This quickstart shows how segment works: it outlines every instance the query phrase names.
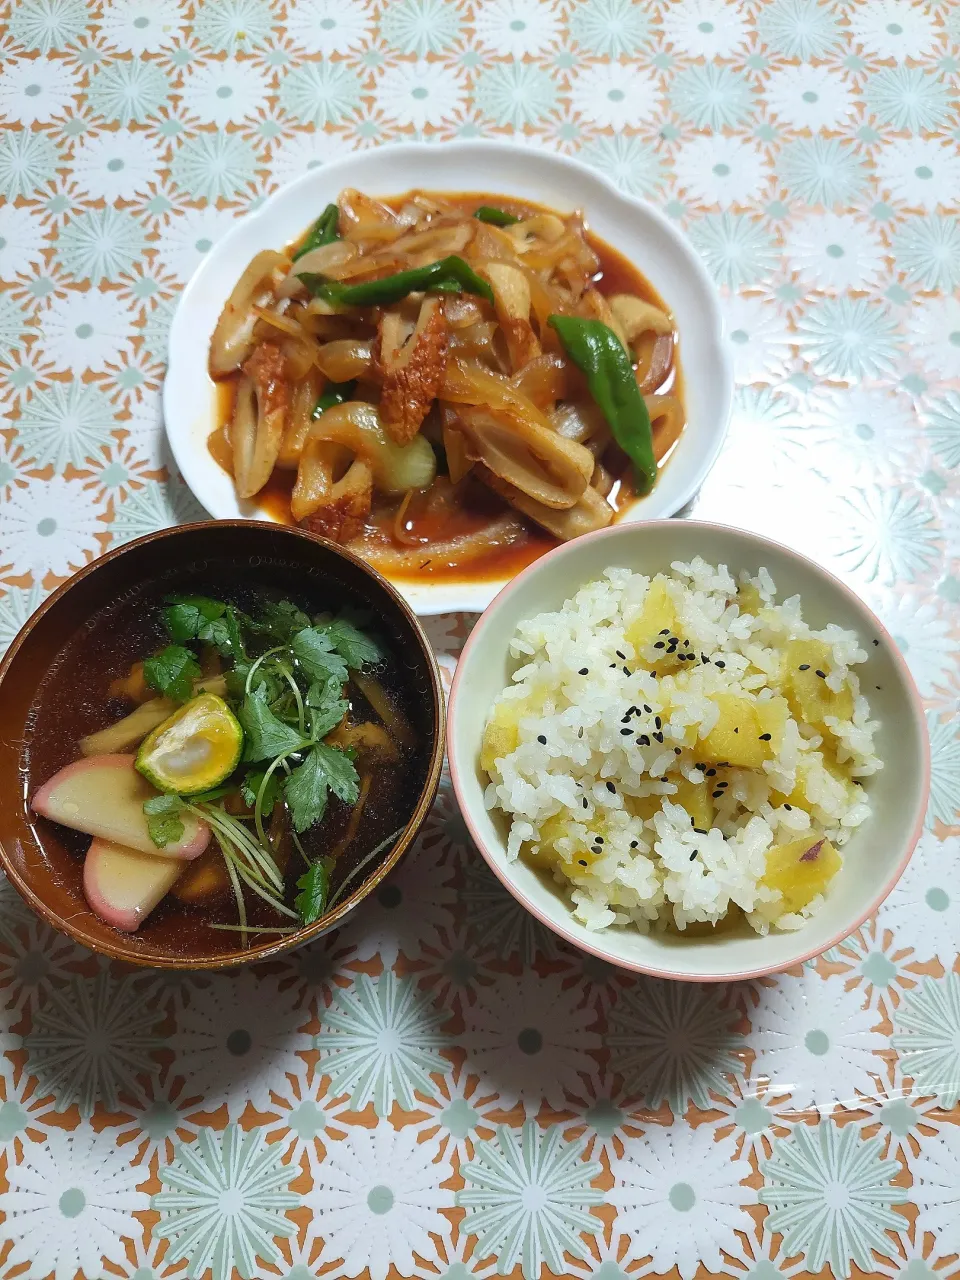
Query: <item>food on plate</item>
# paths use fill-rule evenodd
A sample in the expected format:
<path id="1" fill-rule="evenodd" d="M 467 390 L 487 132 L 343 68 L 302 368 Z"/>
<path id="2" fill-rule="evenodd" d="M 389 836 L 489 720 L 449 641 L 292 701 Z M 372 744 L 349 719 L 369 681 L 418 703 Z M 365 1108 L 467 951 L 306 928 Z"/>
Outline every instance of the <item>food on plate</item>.
<path id="1" fill-rule="evenodd" d="M 34 792 L 29 806 L 39 816 L 92 839 L 83 854 L 82 887 L 89 907 L 102 921 L 124 932 L 136 931 L 169 894 L 200 912 L 211 928 L 238 931 L 244 946 L 252 933 L 291 933 L 317 920 L 354 883 L 359 872 L 399 837 L 413 807 L 408 788 L 419 745 L 405 713 L 401 668 L 367 620 L 322 612 L 246 583 L 217 594 L 156 595 L 123 615 L 131 630 L 119 642 L 124 654 L 135 656 L 118 670 L 88 670 L 68 645 L 63 661 L 86 683 L 82 712 L 92 731 L 80 736 L 62 765 Z M 61 733 L 40 689 L 35 715 L 41 752 L 63 751 Z M 92 626 L 112 630 L 119 622 L 114 609 Z"/>
<path id="2" fill-rule="evenodd" d="M 832 623 L 815 631 L 804 619 L 800 597 L 777 602 L 775 585 L 766 569 L 739 578 L 698 558 L 651 577 L 619 567 L 580 588 L 561 608 L 521 623 L 509 650 L 519 666 L 489 714 L 479 764 L 488 779 L 485 802 L 510 818 L 507 853 L 552 876 L 568 898 L 576 918 L 593 931 L 617 925 L 702 935 L 745 921 L 758 933 L 799 928 L 817 911 L 843 863 L 843 845 L 872 812 L 865 782 L 883 766 L 874 752 L 875 723 L 855 669 L 868 658 L 857 635 Z"/>
<path id="3" fill-rule="evenodd" d="M 222 389 L 220 420 L 209 444 L 214 457 L 233 475 L 237 494 L 275 516 L 347 545 L 393 576 L 498 577 L 515 571 L 553 544 L 608 525 L 634 496 L 648 492 L 684 427 L 684 410 L 674 322 L 649 283 L 616 252 L 589 233 L 581 213 L 566 215 L 508 198 L 415 191 L 385 202 L 348 188 L 291 248 L 262 251 L 246 266 L 222 312 L 210 343 L 209 370 Z"/>

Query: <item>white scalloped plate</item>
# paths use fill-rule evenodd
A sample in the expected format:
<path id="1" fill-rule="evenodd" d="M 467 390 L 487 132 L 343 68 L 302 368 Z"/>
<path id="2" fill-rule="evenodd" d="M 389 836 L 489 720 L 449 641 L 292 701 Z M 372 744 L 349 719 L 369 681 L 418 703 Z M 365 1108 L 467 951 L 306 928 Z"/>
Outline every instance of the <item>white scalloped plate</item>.
<path id="1" fill-rule="evenodd" d="M 350 185 L 376 196 L 398 194 L 415 187 L 449 191 L 480 191 L 530 199 L 564 212 L 583 208 L 591 229 L 629 258 L 650 281 L 674 313 L 679 331 L 688 423 L 653 492 L 634 503 L 621 520 L 640 521 L 673 515 L 693 497 L 718 456 L 725 434 L 733 392 L 732 369 L 723 341 L 717 294 L 699 258 L 674 226 L 651 206 L 624 195 L 593 171 L 569 158 L 511 144 L 475 141 L 459 143 L 399 145 L 356 153 L 309 172 L 272 195 L 260 208 L 240 220 L 211 250 L 183 292 L 170 330 L 169 365 L 164 388 L 164 414 L 168 438 L 176 463 L 196 497 L 214 518 L 266 518 L 256 504 L 239 502 L 231 478 L 213 461 L 206 444 L 216 418 L 216 389 L 207 372 L 208 341 L 223 306 L 246 263 L 263 248 L 279 248 L 303 232 L 322 207 Z M 403 582 L 395 583 L 418 614 L 484 609 L 505 582 Z"/>

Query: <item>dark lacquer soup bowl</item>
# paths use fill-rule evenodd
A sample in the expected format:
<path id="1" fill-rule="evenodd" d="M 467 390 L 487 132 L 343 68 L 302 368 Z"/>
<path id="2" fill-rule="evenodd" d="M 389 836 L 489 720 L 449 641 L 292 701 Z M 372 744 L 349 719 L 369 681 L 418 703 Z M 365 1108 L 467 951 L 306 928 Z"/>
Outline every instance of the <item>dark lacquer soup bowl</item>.
<path id="1" fill-rule="evenodd" d="M 4 872 L 30 906 L 55 928 L 97 952 L 138 965 L 177 969 L 218 969 L 269 957 L 317 937 L 339 924 L 388 874 L 414 840 L 436 794 L 443 760 L 443 696 L 435 657 L 412 611 L 386 579 L 346 550 L 293 529 L 245 520 L 198 523 L 150 535 L 103 556 L 51 595 L 28 621 L 0 663 L 0 855 Z M 172 640 L 164 611 L 170 596 L 228 600 L 231 614 L 246 619 L 287 599 L 312 620 L 344 619 L 375 640 L 372 674 L 359 681 L 372 703 L 349 682 L 337 691 L 347 709 L 339 730 L 366 716 L 373 748 L 354 737 L 355 747 L 342 740 L 337 758 L 351 776 L 363 778 L 361 801 L 348 805 L 336 795 L 335 779 L 320 824 L 299 834 L 301 849 L 286 857 L 277 896 L 292 910 L 310 858 L 326 863 L 323 897 L 295 907 L 302 917 L 321 914 L 306 925 L 269 917 L 272 909 L 242 885 L 250 933 L 238 932 L 238 905 L 231 893 L 202 897 L 167 893 L 136 927 L 114 927 L 89 908 L 89 837 L 35 811 L 39 791 L 48 780 L 83 758 L 82 742 L 132 712 L 124 687 L 137 660 L 162 652 Z M 307 754 L 293 752 L 274 772 L 282 785 Z M 390 748 L 373 703 L 395 729 L 403 746 Z M 322 737 L 326 725 L 311 718 L 310 697 L 304 692 L 299 709 Z M 83 807 L 86 775 L 74 773 L 71 794 Z M 214 832 L 203 855 L 209 862 L 221 856 Z M 246 725 L 233 683 L 224 695 Z M 272 814 L 289 821 L 282 788 Z M 254 820 L 241 806 L 237 820 L 253 832 Z M 205 652 L 218 652 L 195 641 L 198 663 Z M 126 777 L 133 777 L 133 755 L 126 757 Z M 139 700 L 157 696 L 153 686 Z"/>

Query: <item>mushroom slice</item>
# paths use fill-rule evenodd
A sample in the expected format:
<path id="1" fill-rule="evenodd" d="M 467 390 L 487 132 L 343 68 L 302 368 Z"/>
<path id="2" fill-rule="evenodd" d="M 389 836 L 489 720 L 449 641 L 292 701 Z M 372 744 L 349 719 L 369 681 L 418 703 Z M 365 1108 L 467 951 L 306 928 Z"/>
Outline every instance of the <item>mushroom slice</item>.
<path id="1" fill-rule="evenodd" d="M 523 271 L 516 267 L 502 262 L 489 262 L 484 264 L 483 269 L 494 290 L 496 313 L 504 334 L 511 363 L 512 372 L 516 373 L 541 353 L 540 344 L 530 324 L 531 292 L 529 281 Z"/>
<path id="2" fill-rule="evenodd" d="M 613 521 L 614 509 L 594 487 L 587 487 L 574 505 L 562 511 L 544 505 L 499 477 L 482 464 L 478 464 L 474 472 L 484 483 L 516 509 L 562 541 L 568 541 L 583 534 L 606 527 Z"/>
<path id="3" fill-rule="evenodd" d="M 280 349 L 272 343 L 260 343 L 243 366 L 244 375 L 238 386 L 231 430 L 235 484 L 240 498 L 251 498 L 265 485 L 272 472 L 282 445 L 287 407 L 287 385 L 284 379 L 285 361 Z"/>
<path id="4" fill-rule="evenodd" d="M 402 320 L 395 312 L 387 311 L 381 318 L 374 355 L 374 363 L 383 380 L 380 408 L 381 418 L 390 437 L 398 444 L 408 444 L 416 435 L 444 380 L 449 342 L 449 331 L 440 298 L 428 297 L 422 302 L 416 325 L 411 335 L 404 342 Z"/>
<path id="5" fill-rule="evenodd" d="M 254 345 L 254 328 L 259 318 L 255 309 L 272 303 L 290 265 L 289 260 L 283 255 L 272 250 L 265 250 L 254 257 L 237 282 L 220 315 L 211 340 L 209 363 L 209 371 L 212 378 L 221 378 L 237 369 L 249 355 Z"/>

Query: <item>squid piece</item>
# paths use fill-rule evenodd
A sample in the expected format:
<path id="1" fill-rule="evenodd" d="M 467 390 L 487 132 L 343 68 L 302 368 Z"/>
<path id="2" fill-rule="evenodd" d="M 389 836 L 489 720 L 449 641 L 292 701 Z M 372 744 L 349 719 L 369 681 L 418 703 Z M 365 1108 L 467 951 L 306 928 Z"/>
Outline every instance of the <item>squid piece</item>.
<path id="1" fill-rule="evenodd" d="M 541 354 L 541 347 L 530 323 L 531 291 L 529 282 L 525 274 L 517 267 L 501 262 L 484 263 L 483 270 L 494 290 L 496 312 L 504 335 L 511 364 L 511 372 L 516 373 Z"/>
<path id="2" fill-rule="evenodd" d="M 614 515 L 613 508 L 597 490 L 588 486 L 575 504 L 563 511 L 544 505 L 502 479 L 483 465 L 478 465 L 475 470 L 478 478 L 520 512 L 540 525 L 560 541 L 568 541 L 581 535 L 611 525 Z"/>
<path id="3" fill-rule="evenodd" d="M 239 381 L 231 431 L 234 475 L 238 496 L 251 499 L 265 485 L 272 472 L 282 445 L 287 407 L 287 384 L 284 379 L 285 361 L 280 349 L 272 343 L 261 343 L 243 366 L 244 377 Z"/>
<path id="4" fill-rule="evenodd" d="M 251 353 L 254 343 L 254 329 L 259 317 L 256 309 L 272 304 L 290 266 L 289 258 L 272 250 L 265 250 L 254 257 L 237 282 L 220 315 L 210 344 L 209 371 L 213 379 L 221 378 L 239 368 Z"/>
<path id="5" fill-rule="evenodd" d="M 422 302 L 416 325 L 411 335 L 405 339 L 402 319 L 395 312 L 385 311 L 381 317 L 374 357 L 375 368 L 383 380 L 380 409 L 383 424 L 391 438 L 399 445 L 406 445 L 416 436 L 444 381 L 450 334 L 440 298 L 428 297 Z"/>

